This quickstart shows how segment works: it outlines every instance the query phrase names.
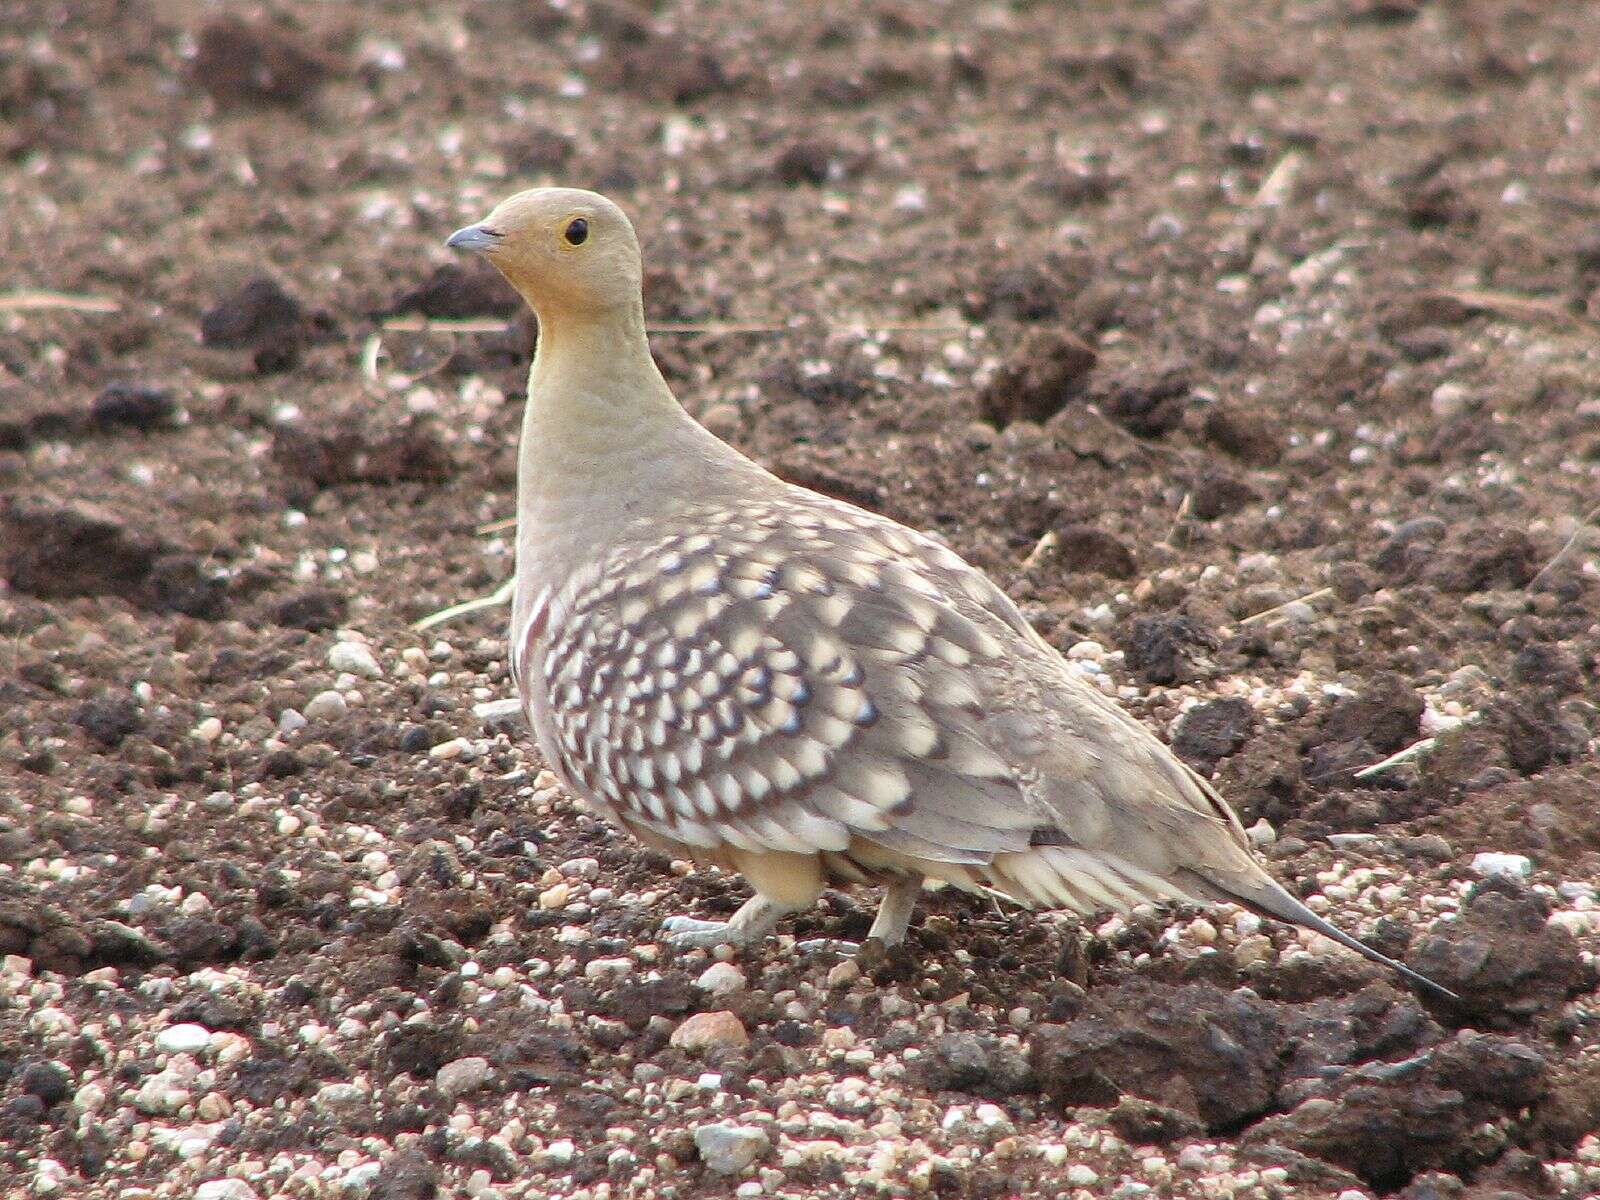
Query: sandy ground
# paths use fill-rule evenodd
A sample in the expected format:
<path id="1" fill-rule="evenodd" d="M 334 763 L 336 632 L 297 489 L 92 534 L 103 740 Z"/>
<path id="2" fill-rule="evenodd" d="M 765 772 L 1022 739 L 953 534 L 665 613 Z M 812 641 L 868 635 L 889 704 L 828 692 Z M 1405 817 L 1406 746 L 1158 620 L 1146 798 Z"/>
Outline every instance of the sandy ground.
<path id="1" fill-rule="evenodd" d="M 1600 498 L 1600 8 L 1576 2 L 664 3 L 651 11 L 597 0 L 223 6 L 143 0 L 0 1 L 0 1055 L 0 1188 L 6 1195 L 139 1197 L 716 1196 L 1580 1196 L 1600 1192 L 1600 1027 L 1596 1020 L 1600 540 L 1582 520 Z M 408 623 L 507 577 L 512 483 L 516 426 L 534 333 L 499 280 L 448 255 L 441 239 L 519 185 L 599 186 L 636 215 L 660 362 L 693 413 L 785 476 L 936 532 L 997 577 L 1049 638 L 1216 780 L 1307 903 L 1460 991 L 1460 1006 L 1429 1000 L 1326 943 L 1228 909 L 1072 921 L 932 895 L 904 951 L 862 961 L 794 953 L 794 937 L 861 937 L 875 897 L 832 895 L 772 945 L 727 961 L 653 940 L 664 915 L 731 912 L 742 885 L 642 851 L 583 814 L 555 787 L 525 739 L 473 711 L 508 694 L 499 611 L 417 633 Z"/>

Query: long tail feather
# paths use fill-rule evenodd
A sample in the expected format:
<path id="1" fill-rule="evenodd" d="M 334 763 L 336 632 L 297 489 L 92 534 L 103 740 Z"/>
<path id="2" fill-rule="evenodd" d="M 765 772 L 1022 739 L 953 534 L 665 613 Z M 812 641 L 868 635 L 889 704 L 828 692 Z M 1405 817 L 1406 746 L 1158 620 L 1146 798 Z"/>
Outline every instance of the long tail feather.
<path id="1" fill-rule="evenodd" d="M 1451 1001 L 1460 1002 L 1460 996 L 1430 978 L 1383 954 L 1319 916 L 1264 873 L 1257 879 L 1224 882 L 1189 871 L 1190 875 L 1201 885 L 1201 889 L 1221 899 L 1241 904 L 1255 912 L 1308 928 L 1352 950 L 1373 962 L 1389 968 L 1412 983 L 1426 988 Z"/>

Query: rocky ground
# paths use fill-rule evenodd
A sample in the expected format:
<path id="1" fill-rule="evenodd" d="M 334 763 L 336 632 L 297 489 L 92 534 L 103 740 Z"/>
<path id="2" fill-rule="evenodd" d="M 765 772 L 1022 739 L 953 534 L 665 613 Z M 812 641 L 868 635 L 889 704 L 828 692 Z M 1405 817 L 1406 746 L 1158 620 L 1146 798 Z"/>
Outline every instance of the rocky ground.
<path id="1" fill-rule="evenodd" d="M 1581 1196 L 1600 1192 L 1598 657 L 1600 541 L 1584 520 L 1600 497 L 1600 8 L 1574 0 L 663 4 L 652 11 L 596 0 L 227 6 L 159 0 L 0 0 L 0 1057 L 0 1187 L 9 1195 L 155 1197 L 1112 1196 Z M 860 960 L 794 954 L 794 937 L 861 937 L 874 897 L 832 895 L 770 947 L 728 959 L 655 941 L 663 916 L 730 912 L 742 886 L 640 850 L 575 809 L 520 736 L 474 711 L 508 695 L 498 611 L 416 633 L 409 622 L 507 577 L 512 470 L 531 330 L 504 287 L 439 244 L 512 188 L 541 180 L 602 187 L 634 212 L 646 247 L 657 355 L 692 411 L 785 476 L 939 533 L 1005 584 L 1051 641 L 1219 782 L 1280 874 L 1320 910 L 1461 993 L 1460 1005 L 1417 995 L 1328 943 L 1229 909 L 1072 921 L 932 895 L 904 951 Z"/>

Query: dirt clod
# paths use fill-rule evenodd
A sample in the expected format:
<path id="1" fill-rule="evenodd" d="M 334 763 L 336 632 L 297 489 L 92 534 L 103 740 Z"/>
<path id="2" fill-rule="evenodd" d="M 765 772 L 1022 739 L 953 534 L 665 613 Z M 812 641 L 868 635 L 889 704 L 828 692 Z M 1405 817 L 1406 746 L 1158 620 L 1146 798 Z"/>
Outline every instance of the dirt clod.
<path id="1" fill-rule="evenodd" d="M 1091 526 L 1083 525 L 1069 525 L 1058 531 L 1058 553 L 1065 568 L 1073 572 L 1091 571 L 1116 579 L 1130 578 L 1136 573 L 1137 565 L 1133 551 L 1116 536 Z"/>
<path id="2" fill-rule="evenodd" d="M 102 429 L 129 428 L 144 432 L 170 423 L 177 417 L 178 409 L 174 398 L 168 390 L 151 385 L 130 383 L 114 383 L 97 394 L 92 402 L 90 417 L 92 423 Z"/>
<path id="3" fill-rule="evenodd" d="M 272 279 L 262 276 L 251 280 L 204 313 L 201 320 L 201 338 L 205 345 L 222 348 L 251 350 L 257 373 L 268 374 L 289 369 L 297 362 L 308 331 L 306 314 L 302 306 Z"/>
<path id="4" fill-rule="evenodd" d="M 313 588 L 300 591 L 279 602 L 272 611 L 275 623 L 315 632 L 334 628 L 344 620 L 348 610 L 348 599 L 343 593 L 327 588 Z"/>
<path id="5" fill-rule="evenodd" d="M 1340 742 L 1363 741 L 1381 756 L 1392 753 L 1417 740 L 1425 704 L 1413 688 L 1396 674 L 1379 674 L 1359 695 L 1340 698 L 1327 711 L 1322 720 L 1320 733 L 1324 742 Z"/>
<path id="6" fill-rule="evenodd" d="M 228 15 L 209 22 L 200 32 L 192 72 L 203 89 L 221 106 L 244 106 L 259 104 L 295 105 L 306 102 L 329 76 L 332 64 L 328 56 L 287 27 Z"/>
<path id="7" fill-rule="evenodd" d="M 784 149 L 774 160 L 773 172 L 778 181 L 787 186 L 792 187 L 804 184 L 819 185 L 826 183 L 830 176 L 835 156 L 833 149 L 824 143 L 808 139 L 795 142 Z"/>
<path id="8" fill-rule="evenodd" d="M 1570 933 L 1547 922 L 1547 905 L 1535 894 L 1503 879 L 1481 886 L 1463 908 L 1458 922 L 1418 940 L 1407 963 L 1462 996 L 1461 1011 L 1477 1020 L 1499 1025 L 1509 1018 L 1527 1018 L 1556 1010 L 1570 995 L 1595 985 L 1594 970 L 1585 964 Z"/>
<path id="9" fill-rule="evenodd" d="M 1139 437 L 1158 438 L 1170 433 L 1182 422 L 1185 403 L 1191 387 L 1191 367 L 1184 359 L 1147 363 L 1127 363 L 1097 379 L 1091 395 L 1105 413 Z"/>
<path id="10" fill-rule="evenodd" d="M 390 314 L 415 312 L 430 318 L 464 318 L 483 315 L 510 316 L 522 307 L 522 301 L 493 268 L 485 264 L 475 263 L 469 265 L 448 264 L 437 269 L 420 285 L 399 295 L 390 307 Z"/>
<path id="11" fill-rule="evenodd" d="M 1219 404 L 1206 414 L 1203 426 L 1204 438 L 1224 452 L 1249 465 L 1259 467 L 1270 467 L 1280 459 L 1283 449 L 1281 435 L 1266 413 Z"/>
<path id="12" fill-rule="evenodd" d="M 1332 1076 L 1324 1090 L 1283 1115 L 1270 1117 L 1251 1129 L 1247 1140 L 1277 1142 L 1346 1167 L 1373 1186 L 1386 1189 L 1401 1187 L 1421 1170 L 1443 1168 L 1465 1175 L 1499 1153 L 1504 1143 L 1474 1136 L 1483 1123 L 1504 1118 L 1543 1097 L 1548 1072 L 1544 1057 L 1522 1042 L 1478 1034 L 1461 1041 L 1452 1041 L 1399 1063 L 1373 1063 Z"/>
<path id="13" fill-rule="evenodd" d="M 1220 645 L 1218 638 L 1194 620 L 1179 613 L 1137 618 L 1132 624 L 1126 642 L 1127 666 L 1148 683 L 1165 685 L 1184 680 L 1191 680 L 1212 669 L 1209 653 Z"/>
<path id="14" fill-rule="evenodd" d="M 429 421 L 412 419 L 397 424 L 374 422 L 364 428 L 289 423 L 277 427 L 273 447 L 273 458 L 288 475 L 321 488 L 353 483 L 392 484 L 403 481 L 436 482 L 448 477 L 454 468 L 453 457 Z"/>
<path id="15" fill-rule="evenodd" d="M 1172 743 L 1174 750 L 1191 763 L 1210 764 L 1233 753 L 1241 747 L 1255 729 L 1257 722 L 1255 712 L 1248 701 L 1235 697 L 1229 697 L 1198 705 L 1184 713 L 1178 724 Z"/>
<path id="16" fill-rule="evenodd" d="M 1011 360 L 999 369 L 978 396 L 979 407 L 985 417 L 1002 429 L 1013 421 L 1026 420 L 1042 424 L 1083 393 L 1098 357 L 1093 347 L 1073 335 L 1057 330 L 1032 330 Z"/>
<path id="17" fill-rule="evenodd" d="M 1244 992 L 1229 993 L 1210 985 L 1196 984 L 1176 988 L 1140 980 L 1091 994 L 1088 1013 L 1065 1026 L 1045 1026 L 1034 1032 L 1029 1063 L 1044 1092 L 1058 1103 L 1111 1106 L 1128 1093 L 1196 1118 L 1212 1131 L 1232 1127 L 1269 1109 L 1276 1090 L 1280 1069 L 1275 1050 L 1279 1029 L 1273 1007 Z"/>
<path id="18" fill-rule="evenodd" d="M 1591 112 L 1600 5 L 1526 0 L 1111 3 L 1068 21 L 1057 4 L 894 0 L 722 6 L 659 0 L 210 5 L 60 0 L 6 5 L 0 24 L 0 1101 L 0 1177 L 26 1195 L 562 1196 L 640 1191 L 1006 1198 L 1266 1194 L 1581 1200 L 1600 1193 L 1600 1033 L 1587 966 L 1600 951 L 1600 767 L 1595 758 L 1600 562 L 1588 514 L 1600 486 L 1599 367 L 1589 329 L 1600 314 Z M 521 187 L 597 186 L 636 222 L 654 356 L 687 410 L 782 476 L 895 517 L 983 568 L 1087 680 L 1184 753 L 1240 811 L 1275 876 L 1336 923 L 1462 990 L 1452 1008 L 1325 942 L 1220 904 L 1073 919 L 927 890 L 903 946 L 846 960 L 781 939 L 864 939 L 878 895 L 842 888 L 730 958 L 665 942 L 665 916 L 726 919 L 749 895 L 735 876 L 646 848 L 601 822 L 552 778 L 514 704 L 503 606 L 417 632 L 410 621 L 496 589 L 515 567 L 516 448 L 537 324 L 487 264 L 440 243 Z M 740 1176 L 711 1180 L 692 1131 L 723 1124 L 766 1131 L 773 1147 Z M 691 1052 L 671 1036 L 702 1011 L 725 1010 L 749 1036 Z M 444 1097 L 439 1068 L 483 1059 L 485 1086 Z M 1356 772 L 1427 738 L 1415 755 L 1359 780 Z M 458 316 L 505 329 L 440 329 Z"/>
<path id="19" fill-rule="evenodd" d="M 929 1049 L 921 1067 L 929 1087 L 942 1090 L 968 1091 L 998 1097 L 1013 1095 L 1029 1086 L 1031 1079 L 1029 1064 L 1017 1051 L 995 1039 L 967 1033 L 952 1033 L 938 1039 Z"/>
<path id="20" fill-rule="evenodd" d="M 226 604 L 226 582 L 194 557 L 92 505 L 79 502 L 63 504 L 48 497 L 18 497 L 0 511 L 0 529 L 7 535 L 0 547 L 0 568 L 12 588 L 44 598 L 109 595 L 123 598 L 150 609 L 213 619 L 221 615 Z"/>

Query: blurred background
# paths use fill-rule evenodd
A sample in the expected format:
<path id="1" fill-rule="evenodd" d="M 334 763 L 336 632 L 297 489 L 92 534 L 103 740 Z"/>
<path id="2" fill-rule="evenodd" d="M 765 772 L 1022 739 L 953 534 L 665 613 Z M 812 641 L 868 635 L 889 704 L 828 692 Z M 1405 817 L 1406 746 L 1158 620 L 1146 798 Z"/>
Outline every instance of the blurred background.
<path id="1" fill-rule="evenodd" d="M 1487 1021 L 1517 1004 L 1565 1107 L 1524 1114 L 1508 1142 L 1484 1150 L 1466 1132 L 1510 1113 L 1471 1097 L 1429 1148 L 1283 1130 L 1273 1134 L 1386 1189 L 1434 1168 L 1516 1182 L 1508 1145 L 1558 1159 L 1577 1145 L 1600 1084 L 1555 1062 L 1593 1062 L 1594 1029 L 1561 1007 L 1592 959 L 1600 829 L 1594 747 L 1600 590 L 1594 515 L 1600 478 L 1600 5 L 1536 0 L 1244 0 L 786 3 L 545 0 L 235 4 L 140 0 L 0 0 L 0 864 L 0 947 L 71 981 L 101 967 L 171 979 L 225 966 L 255 987 L 245 1028 L 258 1056 L 296 1016 L 287 987 L 334 1029 L 341 996 L 407 1016 L 463 946 L 491 968 L 578 953 L 535 916 L 555 864 L 593 855 L 613 891 L 736 902 L 726 882 L 682 880 L 540 791 L 537 763 L 516 737 L 485 730 L 472 706 L 507 696 L 498 610 L 418 635 L 408 623 L 509 577 L 516 430 L 536 329 L 498 276 L 441 245 L 512 190 L 550 182 L 604 190 L 632 214 L 644 245 L 655 354 L 689 410 L 783 476 L 940 534 L 1016 596 L 1044 634 L 1219 781 L 1288 878 L 1336 882 L 1352 854 L 1399 890 L 1353 887 L 1329 909 L 1392 951 L 1489 874 L 1516 900 L 1474 917 L 1497 954 L 1530 945 L 1526 966 L 1427 963 Z M 440 1065 L 353 1034 L 255 1095 L 216 1083 L 253 1154 L 301 1142 L 268 1119 L 276 1095 L 299 1103 L 358 1068 L 396 1095 Z M 943 900 L 1005 947 L 912 997 L 971 995 L 974 1027 L 1006 1031 L 1012 1007 L 1050 1008 L 1059 946 Z M 127 1155 L 134 1117 L 105 1123 L 103 1154 L 54 1116 L 0 1131 L 15 1163 L 155 1182 L 176 1159 Z M 1350 991 L 1275 958 L 1293 936 L 1227 969 L 1278 1000 Z M 65 1035 L 3 1020 L 5 1039 L 90 1076 L 111 1069 Z M 1116 983 L 1158 942 L 1128 934 L 1093 966 Z M 487 1050 L 439 997 L 444 1060 Z M 592 1072 L 627 1072 L 631 1043 L 588 1045 Z M 74 982 L 65 1003 L 84 1022 L 111 1002 Z M 1262 1112 L 1225 1109 L 1206 1118 L 1228 1137 Z M 646 939 L 666 900 L 611 935 Z M 850 932 L 849 907 L 815 918 L 820 933 Z M 432 1154 L 457 1184 L 479 1168 Z M 397 1125 L 442 1126 L 449 1105 Z M 1542 943 L 1553 906 L 1567 942 Z"/>

